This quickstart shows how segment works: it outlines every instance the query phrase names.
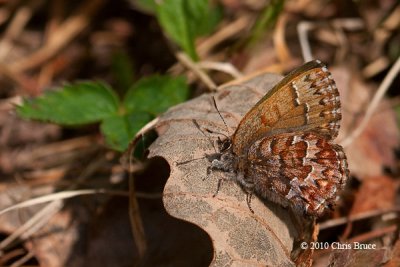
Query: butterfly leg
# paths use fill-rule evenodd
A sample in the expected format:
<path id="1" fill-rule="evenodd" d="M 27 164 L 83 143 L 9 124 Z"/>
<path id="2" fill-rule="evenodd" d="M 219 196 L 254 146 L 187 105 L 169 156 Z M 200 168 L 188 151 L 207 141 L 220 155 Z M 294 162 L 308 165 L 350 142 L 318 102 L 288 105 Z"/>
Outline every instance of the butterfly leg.
<path id="1" fill-rule="evenodd" d="M 251 206 L 251 202 L 252 196 L 254 194 L 247 192 L 246 193 L 246 201 L 249 209 L 253 214 L 254 212 L 254 211 Z"/>
<path id="2" fill-rule="evenodd" d="M 215 193 L 214 192 L 213 197 L 217 197 L 216 196 L 218 193 L 221 187 L 222 183 L 224 179 L 223 178 L 219 178 L 218 180 L 217 189 Z"/>
<path id="3" fill-rule="evenodd" d="M 212 167 L 210 166 L 208 166 L 206 171 L 206 175 L 203 179 L 202 177 L 202 181 L 205 181 L 207 178 L 208 180 L 208 178 L 212 171 Z"/>

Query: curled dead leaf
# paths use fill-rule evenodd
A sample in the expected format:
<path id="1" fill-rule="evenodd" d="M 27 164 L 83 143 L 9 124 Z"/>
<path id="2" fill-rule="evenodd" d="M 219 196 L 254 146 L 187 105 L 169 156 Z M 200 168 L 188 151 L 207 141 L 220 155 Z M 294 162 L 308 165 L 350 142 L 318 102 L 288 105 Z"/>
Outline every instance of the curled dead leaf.
<path id="1" fill-rule="evenodd" d="M 245 192 L 233 181 L 224 180 L 217 196 L 213 196 L 217 189 L 218 179 L 223 178 L 223 173 L 214 172 L 207 176 L 207 168 L 210 164 L 204 155 L 215 153 L 214 142 L 219 138 L 232 135 L 239 122 L 246 112 L 269 90 L 282 78 L 278 75 L 265 73 L 257 76 L 225 85 L 216 94 L 206 94 L 172 108 L 163 115 L 155 126 L 159 136 L 157 140 L 149 147 L 149 157 L 163 157 L 170 166 L 170 176 L 164 188 L 163 199 L 164 205 L 168 213 L 173 216 L 193 223 L 199 226 L 207 232 L 212 240 L 215 252 L 211 266 L 295 266 L 307 266 L 311 264 L 311 252 L 306 250 L 301 251 L 294 245 L 295 241 L 316 239 L 314 223 L 302 218 L 296 218 L 287 210 L 276 204 L 254 197 L 251 204 L 254 214 L 250 211 L 247 205 Z M 215 97 L 218 108 L 227 125 L 228 130 L 213 105 L 212 97 Z M 201 130 L 196 125 L 200 126 Z"/>

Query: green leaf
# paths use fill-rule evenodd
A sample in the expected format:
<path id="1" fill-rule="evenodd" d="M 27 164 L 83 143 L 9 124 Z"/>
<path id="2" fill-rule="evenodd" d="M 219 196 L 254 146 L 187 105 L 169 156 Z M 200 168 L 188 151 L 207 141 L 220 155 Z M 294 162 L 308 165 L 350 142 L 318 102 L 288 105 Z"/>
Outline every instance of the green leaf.
<path id="1" fill-rule="evenodd" d="M 198 58 L 195 48 L 195 38 L 200 35 L 211 31 L 215 26 L 219 20 L 217 14 L 219 14 L 218 10 L 209 6 L 208 0 L 197 0 L 193 1 L 187 0 L 164 0 L 157 4 L 157 17 L 160 24 L 163 29 L 171 39 L 177 43 L 192 59 L 197 60 Z"/>
<path id="2" fill-rule="evenodd" d="M 167 110 L 171 106 L 175 105 L 184 101 L 189 97 L 189 89 L 184 78 L 182 77 L 160 76 L 157 75 L 139 80 L 127 93 L 124 99 L 123 104 L 128 112 L 137 112 L 135 111 L 147 112 L 155 116 Z"/>
<path id="3" fill-rule="evenodd" d="M 154 14 L 156 11 L 156 5 L 155 0 L 130 0 L 131 3 L 135 6 L 139 7 L 140 9 L 140 10 L 144 11 L 148 13 Z"/>
<path id="4" fill-rule="evenodd" d="M 101 127 L 101 131 L 106 139 L 106 143 L 112 148 L 116 150 L 121 152 L 127 149 L 130 141 L 132 140 L 135 135 L 146 123 L 152 119 L 152 117 L 150 114 L 142 112 L 137 112 L 126 115 L 116 115 L 107 118 L 102 122 Z"/>
<path id="5" fill-rule="evenodd" d="M 31 100 L 25 99 L 22 105 L 17 107 L 17 113 L 23 118 L 54 122 L 55 123 L 65 125 L 74 125 L 97 122 L 103 119 L 114 115 L 118 113 L 119 100 L 113 91 L 105 84 L 98 82 L 81 82 L 79 83 L 64 86 L 61 90 L 50 91 L 39 97 Z"/>
<path id="6" fill-rule="evenodd" d="M 256 22 L 252 30 L 251 36 L 249 42 L 250 43 L 254 43 L 258 40 L 264 35 L 266 31 L 271 29 L 275 24 L 284 7 L 285 0 L 271 0 L 261 13 Z"/>
<path id="7" fill-rule="evenodd" d="M 207 2 L 209 1 L 187 1 L 187 12 L 189 16 L 189 28 L 195 32 L 195 37 L 205 35 L 212 33 L 218 24 L 221 20 L 223 16 L 223 11 L 222 6 L 210 6 Z"/>
<path id="8" fill-rule="evenodd" d="M 121 50 L 113 54 L 112 61 L 112 72 L 117 84 L 117 88 L 118 92 L 122 92 L 125 93 L 133 83 L 134 81 L 133 77 L 134 75 L 134 68 L 129 56 L 125 51 Z"/>

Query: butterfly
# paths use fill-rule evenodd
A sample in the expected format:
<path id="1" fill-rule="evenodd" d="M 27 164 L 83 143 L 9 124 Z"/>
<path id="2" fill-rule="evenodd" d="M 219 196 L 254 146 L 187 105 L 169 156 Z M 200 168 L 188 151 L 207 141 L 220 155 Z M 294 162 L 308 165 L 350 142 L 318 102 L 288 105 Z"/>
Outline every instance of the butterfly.
<path id="1" fill-rule="evenodd" d="M 296 213 L 319 217 L 329 208 L 332 209 L 349 176 L 346 156 L 341 146 L 332 141 L 338 134 L 341 116 L 339 92 L 331 75 L 325 65 L 318 60 L 314 60 L 304 64 L 290 73 L 277 84 L 260 100 L 247 113 L 241 120 L 233 135 L 219 143 L 219 152 L 206 156 L 211 163 L 209 169 L 213 171 L 221 171 L 227 173 L 230 178 L 238 182 L 247 193 L 257 195 L 286 207 L 291 207 Z"/>

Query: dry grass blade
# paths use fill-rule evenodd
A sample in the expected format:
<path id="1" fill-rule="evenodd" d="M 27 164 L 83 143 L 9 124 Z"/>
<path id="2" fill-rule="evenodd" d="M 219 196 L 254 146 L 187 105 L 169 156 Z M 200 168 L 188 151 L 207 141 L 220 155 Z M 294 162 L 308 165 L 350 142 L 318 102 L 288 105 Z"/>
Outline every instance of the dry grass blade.
<path id="1" fill-rule="evenodd" d="M 50 201 L 63 200 L 79 196 L 96 194 L 100 194 L 119 195 L 128 196 L 128 192 L 123 192 L 115 191 L 104 189 L 87 189 L 83 190 L 64 191 L 43 196 L 30 199 L 14 205 L 5 209 L 0 210 L 0 216 L 10 211 L 23 208 L 45 203 Z"/>
<path id="2" fill-rule="evenodd" d="M 84 2 L 77 12 L 62 24 L 56 34 L 49 38 L 48 42 L 37 51 L 29 56 L 26 57 L 10 65 L 11 69 L 16 72 L 22 72 L 34 68 L 47 61 L 54 57 L 62 48 L 86 28 L 90 20 L 96 11 L 101 7 L 105 0 L 96 0 L 94 1 L 88 1 Z"/>
<path id="3" fill-rule="evenodd" d="M 33 216 L 32 218 L 25 222 L 19 227 L 10 235 L 0 243 L 0 250 L 7 248 L 11 244 L 17 240 L 15 239 L 25 240 L 33 234 L 39 229 L 43 227 L 53 215 L 60 211 L 64 204 L 62 200 L 55 200 L 47 205 Z M 101 157 L 96 159 L 82 172 L 80 176 L 77 180 L 77 184 L 71 186 L 70 189 L 72 189 L 80 182 L 81 182 L 96 171 L 104 163 L 104 159 L 101 155 Z"/>

